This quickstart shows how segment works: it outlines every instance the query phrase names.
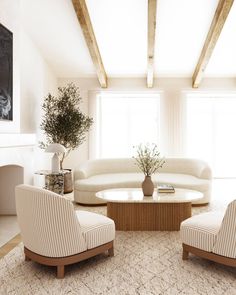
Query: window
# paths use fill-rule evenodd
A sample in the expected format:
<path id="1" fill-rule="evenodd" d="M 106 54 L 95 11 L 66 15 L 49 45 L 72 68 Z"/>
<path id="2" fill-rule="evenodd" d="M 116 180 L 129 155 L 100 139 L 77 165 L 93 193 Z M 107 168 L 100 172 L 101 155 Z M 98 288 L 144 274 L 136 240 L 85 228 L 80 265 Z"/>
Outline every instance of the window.
<path id="1" fill-rule="evenodd" d="M 160 138 L 159 122 L 160 96 L 158 93 L 139 94 L 109 93 L 102 93 L 97 96 L 98 129 L 97 130 L 98 134 L 97 141 L 97 157 L 103 158 L 116 157 L 131 157 L 134 153 L 133 146 L 137 145 L 140 143 L 153 142 L 158 143 Z"/>
<path id="2" fill-rule="evenodd" d="M 215 177 L 236 177 L 236 138 L 235 134 L 236 118 L 236 94 L 220 94 L 215 95 L 203 94 L 191 94 L 187 96 L 187 137 L 187 155 L 190 157 L 195 157 L 204 159 L 210 163 L 213 169 L 213 173 Z"/>

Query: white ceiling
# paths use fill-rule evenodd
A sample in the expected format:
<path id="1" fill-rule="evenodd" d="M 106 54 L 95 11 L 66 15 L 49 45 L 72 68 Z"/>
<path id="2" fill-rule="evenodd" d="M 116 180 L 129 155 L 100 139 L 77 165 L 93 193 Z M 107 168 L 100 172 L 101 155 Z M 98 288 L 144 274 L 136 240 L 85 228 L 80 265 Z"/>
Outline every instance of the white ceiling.
<path id="1" fill-rule="evenodd" d="M 105 69 L 108 77 L 129 77 L 146 76 L 147 54 L 147 0 L 86 0 L 87 4 Z M 23 25 L 58 77 L 82 77 L 95 76 L 95 70 L 80 27 L 75 14 L 71 0 L 21 0 L 21 12 Z M 155 77 L 191 77 L 193 73 L 219 0 L 158 0 L 157 7 L 157 25 L 155 55 Z M 216 76 L 229 77 L 236 76 L 236 60 L 235 56 L 236 48 L 235 34 L 236 26 L 236 4 L 234 4 L 205 73 L 205 76 Z"/>

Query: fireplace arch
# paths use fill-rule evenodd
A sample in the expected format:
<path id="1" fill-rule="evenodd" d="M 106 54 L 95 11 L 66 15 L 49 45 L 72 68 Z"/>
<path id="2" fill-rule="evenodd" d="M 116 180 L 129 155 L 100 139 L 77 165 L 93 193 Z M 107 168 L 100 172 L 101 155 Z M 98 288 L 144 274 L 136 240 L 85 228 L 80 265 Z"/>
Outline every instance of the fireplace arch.
<path id="1" fill-rule="evenodd" d="M 5 165 L 0 167 L 0 215 L 15 215 L 16 213 L 15 200 L 15 186 L 19 184 L 24 183 L 24 169 L 22 166 L 16 165 Z"/>

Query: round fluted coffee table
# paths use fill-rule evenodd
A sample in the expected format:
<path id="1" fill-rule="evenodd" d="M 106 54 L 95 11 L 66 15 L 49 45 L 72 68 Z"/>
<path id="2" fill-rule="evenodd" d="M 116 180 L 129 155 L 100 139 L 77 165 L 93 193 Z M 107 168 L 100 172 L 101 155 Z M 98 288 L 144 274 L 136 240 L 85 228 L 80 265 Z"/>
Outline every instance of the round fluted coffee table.
<path id="1" fill-rule="evenodd" d="M 175 189 L 175 193 L 159 193 L 155 190 L 152 197 L 147 197 L 143 196 L 142 190 L 137 188 L 121 188 L 117 189 L 110 189 L 101 191 L 96 193 L 96 197 L 108 202 L 107 203 L 107 216 L 114 220 L 116 225 L 116 230 L 145 231 L 143 230 L 152 231 L 158 230 L 163 231 L 172 231 L 180 229 L 180 222 L 192 216 L 192 208 L 191 206 L 192 202 L 202 198 L 203 194 L 197 191 L 185 189 Z"/>

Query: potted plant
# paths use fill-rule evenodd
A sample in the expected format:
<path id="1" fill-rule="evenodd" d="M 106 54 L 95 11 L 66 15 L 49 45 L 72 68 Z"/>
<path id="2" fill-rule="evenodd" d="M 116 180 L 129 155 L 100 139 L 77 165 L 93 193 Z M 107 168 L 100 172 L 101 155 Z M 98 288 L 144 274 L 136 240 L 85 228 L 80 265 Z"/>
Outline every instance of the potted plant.
<path id="1" fill-rule="evenodd" d="M 135 163 L 144 174 L 145 176 L 144 182 L 143 180 L 142 184 L 142 188 L 144 196 L 152 196 L 153 194 L 154 189 L 154 185 L 151 179 L 151 175 L 157 172 L 159 168 L 160 168 L 164 165 L 165 161 L 163 157 L 160 157 L 160 153 L 158 150 L 157 145 L 153 143 L 154 144 L 141 144 L 136 147 L 136 151 L 137 155 L 133 157 L 135 159 Z"/>
<path id="2" fill-rule="evenodd" d="M 66 148 L 66 152 L 61 154 L 60 161 L 60 169 L 63 170 L 63 162 L 65 158 L 70 152 L 70 151 L 75 149 L 84 142 L 86 138 L 86 134 L 89 130 L 94 120 L 82 113 L 79 106 L 82 100 L 80 93 L 79 87 L 77 87 L 72 83 L 71 83 L 64 87 L 58 87 L 58 95 L 54 96 L 50 93 L 46 96 L 42 105 L 42 108 L 44 112 L 40 127 L 44 132 L 46 136 L 45 142 L 40 142 L 40 147 L 45 149 L 49 144 L 58 143 L 62 145 Z M 72 182 L 71 171 L 69 168 L 69 173 L 65 174 L 65 192 L 72 192 Z"/>

